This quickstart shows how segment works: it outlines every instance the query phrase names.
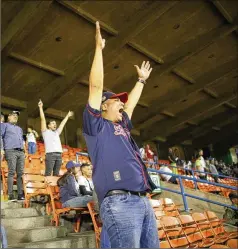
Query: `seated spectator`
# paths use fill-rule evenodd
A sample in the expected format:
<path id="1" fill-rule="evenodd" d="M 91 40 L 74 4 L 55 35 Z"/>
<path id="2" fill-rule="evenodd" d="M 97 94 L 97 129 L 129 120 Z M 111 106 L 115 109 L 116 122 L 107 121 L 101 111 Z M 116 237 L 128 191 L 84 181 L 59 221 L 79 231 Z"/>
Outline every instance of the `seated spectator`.
<path id="1" fill-rule="evenodd" d="M 57 184 L 60 188 L 60 198 L 63 207 L 73 207 L 71 208 L 87 207 L 87 203 L 92 200 L 92 196 L 83 196 L 80 194 L 78 181 L 77 180 L 77 176 L 80 170 L 80 168 L 81 164 L 76 163 L 73 161 L 69 161 L 66 165 L 67 171 L 65 174 L 58 179 Z"/>
<path id="2" fill-rule="evenodd" d="M 174 184 L 177 184 L 176 177 L 174 176 L 169 175 L 161 173 L 160 174 L 161 178 L 166 181 Z M 160 170 L 165 172 L 168 173 L 172 173 L 172 169 L 171 171 L 167 165 L 162 165 L 160 168 Z"/>
<path id="3" fill-rule="evenodd" d="M 172 148 L 169 148 L 168 154 L 168 158 L 170 162 L 171 166 L 173 166 L 172 171 L 174 174 L 178 174 L 178 169 L 175 167 L 177 166 L 176 161 L 177 159 L 174 153 Z"/>
<path id="4" fill-rule="evenodd" d="M 26 141 L 28 145 L 28 154 L 35 154 L 36 152 L 36 138 L 38 138 L 39 137 L 37 132 L 34 129 L 33 131 L 33 127 L 29 126 L 27 129 Z"/>
<path id="5" fill-rule="evenodd" d="M 92 165 L 88 163 L 83 163 L 81 166 L 81 170 L 82 174 L 83 175 L 79 176 L 78 181 L 80 192 L 83 195 L 87 195 L 92 196 L 93 194 L 94 186 L 92 180 Z"/>
<path id="6" fill-rule="evenodd" d="M 215 181 L 216 182 L 218 183 L 218 172 L 214 164 L 214 159 L 211 159 L 209 162 L 209 170 L 212 174 L 216 174 L 211 176 L 213 177 Z"/>
<path id="7" fill-rule="evenodd" d="M 154 153 L 150 147 L 149 143 L 148 145 L 147 143 L 145 150 L 146 157 L 148 162 L 149 163 L 151 168 L 152 168 L 153 164 L 152 164 L 154 161 Z"/>
<path id="8" fill-rule="evenodd" d="M 191 161 L 184 161 L 183 164 L 183 166 L 185 170 L 185 174 L 187 175 L 191 175 L 191 170 L 190 172 L 192 165 Z"/>
<path id="9" fill-rule="evenodd" d="M 227 223 L 232 224 L 230 225 L 238 226 L 238 211 L 234 210 L 230 208 L 225 208 L 225 214 L 223 215 L 223 219 L 225 219 Z M 238 207 L 238 197 L 237 193 L 231 193 L 230 192 L 229 197 L 232 203 L 232 206 L 237 207 Z"/>

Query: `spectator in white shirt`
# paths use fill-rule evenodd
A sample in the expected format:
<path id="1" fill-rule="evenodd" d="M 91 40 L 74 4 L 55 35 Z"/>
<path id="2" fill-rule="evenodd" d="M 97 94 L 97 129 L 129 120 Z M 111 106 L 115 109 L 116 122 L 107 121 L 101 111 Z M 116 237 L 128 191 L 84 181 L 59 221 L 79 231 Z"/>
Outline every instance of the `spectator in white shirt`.
<path id="1" fill-rule="evenodd" d="M 80 192 L 83 195 L 88 195 L 92 196 L 93 194 L 94 186 L 92 180 L 92 165 L 88 163 L 83 163 L 81 166 L 81 170 L 82 174 L 83 175 L 79 176 L 78 181 Z"/>
<path id="2" fill-rule="evenodd" d="M 176 178 L 177 177 L 166 174 L 160 173 L 161 178 L 166 181 L 174 184 L 177 184 Z M 159 170 L 163 171 L 167 173 L 172 173 L 172 171 L 171 168 L 170 170 L 168 166 L 164 165 L 162 165 Z"/>
<path id="3" fill-rule="evenodd" d="M 203 157 L 203 151 L 201 148 L 199 151 L 198 159 L 197 157 L 196 164 L 196 170 L 200 171 L 199 176 L 199 178 L 203 180 L 207 180 L 207 175 L 204 173 L 202 172 L 206 172 L 206 163 Z"/>
<path id="4" fill-rule="evenodd" d="M 146 160 L 145 147 L 146 146 L 141 147 L 140 150 L 141 158 L 144 160 Z"/>
<path id="5" fill-rule="evenodd" d="M 27 130 L 28 132 L 26 136 L 26 141 L 28 145 L 28 154 L 35 154 L 36 152 L 36 138 L 38 138 L 39 137 L 37 132 L 34 129 L 33 131 L 33 127 L 29 126 Z"/>
<path id="6" fill-rule="evenodd" d="M 63 130 L 64 127 L 69 118 L 69 117 L 73 116 L 73 112 L 69 111 L 65 118 L 63 120 L 60 124 L 58 128 L 56 122 L 53 120 L 49 121 L 46 125 L 46 121 L 43 109 L 43 104 L 41 100 L 40 100 L 38 104 L 40 113 L 41 125 L 41 130 L 45 145 L 46 156 L 45 163 L 46 163 L 45 176 L 50 176 L 53 170 L 53 176 L 58 176 L 59 174 L 60 168 L 62 164 L 62 147 L 60 139 L 60 135 Z"/>

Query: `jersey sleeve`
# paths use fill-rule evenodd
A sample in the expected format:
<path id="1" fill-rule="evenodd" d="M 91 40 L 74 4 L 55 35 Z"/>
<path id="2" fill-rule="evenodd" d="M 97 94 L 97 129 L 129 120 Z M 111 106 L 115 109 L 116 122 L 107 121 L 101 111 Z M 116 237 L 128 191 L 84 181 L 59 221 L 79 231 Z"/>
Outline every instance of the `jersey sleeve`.
<path id="1" fill-rule="evenodd" d="M 123 112 L 123 115 L 121 123 L 122 127 L 128 129 L 130 132 L 133 127 L 131 120 L 129 118 L 127 113 L 125 112 Z"/>
<path id="2" fill-rule="evenodd" d="M 101 114 L 101 111 L 94 109 L 88 104 L 87 105 L 83 114 L 83 132 L 90 136 L 95 136 L 99 133 L 100 133 L 103 127 L 104 123 L 104 121 Z"/>

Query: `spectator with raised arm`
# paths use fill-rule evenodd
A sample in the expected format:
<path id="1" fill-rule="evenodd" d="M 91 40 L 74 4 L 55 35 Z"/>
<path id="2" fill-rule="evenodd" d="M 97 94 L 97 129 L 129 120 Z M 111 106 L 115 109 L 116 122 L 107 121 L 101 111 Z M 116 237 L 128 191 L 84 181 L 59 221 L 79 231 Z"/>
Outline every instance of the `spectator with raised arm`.
<path id="1" fill-rule="evenodd" d="M 69 111 L 65 118 L 63 120 L 60 124 L 58 128 L 55 120 L 51 120 L 46 123 L 46 121 L 43 109 L 43 104 L 41 100 L 40 100 L 38 104 L 40 113 L 41 125 L 41 130 L 44 141 L 46 154 L 45 164 L 46 162 L 45 176 L 49 176 L 52 174 L 52 170 L 54 176 L 58 176 L 62 163 L 62 152 L 63 152 L 61 143 L 60 139 L 60 135 L 63 130 L 64 127 L 70 117 L 73 116 L 73 112 Z"/>
<path id="2" fill-rule="evenodd" d="M 83 115 L 83 130 L 87 145 L 89 154 L 93 165 L 93 180 L 100 206 L 100 215 L 102 219 L 104 228 L 108 235 L 110 242 L 112 248 L 159 248 L 159 242 L 156 221 L 153 209 L 146 195 L 156 188 L 149 175 L 140 153 L 139 149 L 130 133 L 132 127 L 131 118 L 134 110 L 140 98 L 143 89 L 152 70 L 149 62 L 143 62 L 141 67 L 135 65 L 138 75 L 138 79 L 129 96 L 126 92 L 117 94 L 110 92 L 103 92 L 103 81 L 104 75 L 102 51 L 105 45 L 105 41 L 101 36 L 99 23 L 97 21 L 96 26 L 96 46 L 94 58 L 90 74 L 89 83 L 89 99 Z"/>
<path id="3" fill-rule="evenodd" d="M 39 137 L 37 132 L 34 129 L 33 131 L 33 127 L 29 126 L 27 129 L 26 141 L 28 146 L 28 154 L 35 154 L 36 152 L 37 147 L 36 142 L 36 138 L 38 138 Z"/>
<path id="4" fill-rule="evenodd" d="M 4 153 L 7 162 L 8 168 L 8 189 L 9 201 L 14 199 L 13 190 L 13 186 L 14 176 L 17 172 L 17 182 L 18 200 L 24 200 L 23 192 L 23 188 L 22 177 L 24 171 L 25 157 L 25 144 L 23 138 L 23 130 L 17 124 L 20 113 L 19 111 L 12 111 L 8 116 L 8 123 L 1 123 L 1 158 L 3 158 Z"/>

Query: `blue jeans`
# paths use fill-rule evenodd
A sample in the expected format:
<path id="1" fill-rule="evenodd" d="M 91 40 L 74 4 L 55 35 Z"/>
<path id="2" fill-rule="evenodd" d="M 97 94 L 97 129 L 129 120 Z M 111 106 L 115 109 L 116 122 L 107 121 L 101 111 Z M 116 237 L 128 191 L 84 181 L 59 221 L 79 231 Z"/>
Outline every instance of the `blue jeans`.
<path id="1" fill-rule="evenodd" d="M 111 246 L 108 234 L 107 233 L 105 226 L 103 226 L 101 231 L 100 238 L 100 248 L 111 248 Z"/>
<path id="2" fill-rule="evenodd" d="M 67 207 L 78 208 L 83 207 L 87 207 L 87 203 L 91 201 L 92 201 L 92 196 L 78 196 L 80 197 L 76 197 L 69 200 L 63 203 L 62 205 L 64 208 Z"/>
<path id="3" fill-rule="evenodd" d="M 29 142 L 28 145 L 28 154 L 35 154 L 36 152 L 36 143 L 32 142 Z"/>
<path id="4" fill-rule="evenodd" d="M 3 248 L 7 248 L 8 246 L 7 238 L 5 230 L 3 226 L 1 224 L 1 247 Z"/>
<path id="5" fill-rule="evenodd" d="M 158 233 L 155 215 L 152 207 L 148 199 L 149 198 L 128 194 L 119 194 L 111 196 L 105 198 L 102 203 L 100 209 L 100 214 L 105 228 L 109 237 L 111 245 L 111 248 L 159 248 L 159 242 Z"/>

